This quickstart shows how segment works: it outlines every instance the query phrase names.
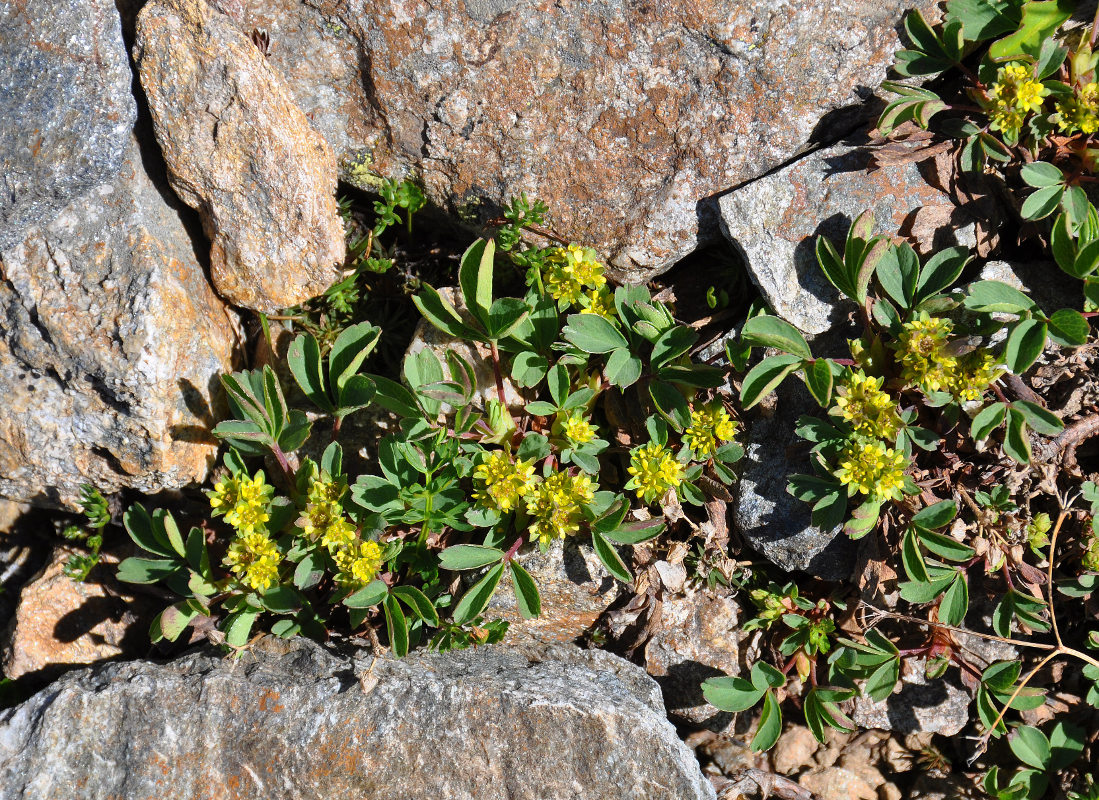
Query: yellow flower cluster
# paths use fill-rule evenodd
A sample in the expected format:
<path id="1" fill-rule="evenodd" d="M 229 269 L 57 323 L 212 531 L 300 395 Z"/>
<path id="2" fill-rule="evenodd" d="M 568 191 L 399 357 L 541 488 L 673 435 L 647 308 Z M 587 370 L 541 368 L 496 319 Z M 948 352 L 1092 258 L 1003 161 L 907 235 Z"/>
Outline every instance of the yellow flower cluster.
<path id="1" fill-rule="evenodd" d="M 571 444 L 582 444 L 592 441 L 596 436 L 597 430 L 583 414 L 578 410 L 559 412 L 555 425 L 555 429 L 559 429 L 561 435 L 565 437 Z"/>
<path id="2" fill-rule="evenodd" d="M 344 516 L 341 500 L 347 487 L 341 482 L 313 478 L 307 493 L 307 506 L 296 522 L 304 536 L 314 541 L 318 541 L 334 555 L 340 549 L 351 546 L 357 539 L 356 527 Z"/>
<path id="3" fill-rule="evenodd" d="M 547 268 L 543 278 L 543 285 L 554 299 L 563 301 L 570 305 L 578 303 L 583 295 L 585 289 L 598 290 L 605 286 L 604 267 L 598 260 L 598 254 L 591 248 L 571 244 L 566 248 L 556 248 L 547 261 Z"/>
<path id="4" fill-rule="evenodd" d="M 689 424 L 684 434 L 684 441 L 698 459 L 708 459 L 720 445 L 733 439 L 737 425 L 730 417 L 722 405 L 715 401 L 692 410 Z"/>
<path id="5" fill-rule="evenodd" d="M 950 374 L 957 368 L 957 359 L 944 350 L 954 326 L 950 320 L 942 318 L 930 318 L 926 313 L 921 318 L 905 323 L 899 337 L 898 359 L 901 365 L 901 377 L 906 383 L 918 386 L 925 391 L 946 391 L 950 382 Z"/>
<path id="6" fill-rule="evenodd" d="M 532 461 L 513 461 L 505 451 L 492 451 L 486 453 L 483 460 L 474 470 L 474 477 L 477 488 L 473 495 L 482 507 L 507 512 L 516 508 L 521 500 L 533 488 L 534 470 Z"/>
<path id="7" fill-rule="evenodd" d="M 953 326 L 949 319 L 930 318 L 925 313 L 921 318 L 905 324 L 899 338 L 898 359 L 901 365 L 901 377 L 906 383 L 918 386 L 926 392 L 937 391 L 948 392 L 958 400 L 971 401 L 980 399 L 990 384 L 1005 371 L 988 351 L 975 351 L 963 357 L 953 356 L 946 349 Z"/>
<path id="8" fill-rule="evenodd" d="M 893 499 L 899 501 L 904 481 L 904 475 L 907 462 L 904 453 L 887 447 L 879 441 L 851 440 L 841 450 L 838 469 L 835 474 L 842 484 L 847 485 L 850 494 L 861 493 L 875 500 Z"/>
<path id="9" fill-rule="evenodd" d="M 242 478 L 232 477 L 224 478 L 216 483 L 213 491 L 207 493 L 215 516 L 224 515 L 225 521 L 237 529 L 238 533 L 262 532 L 266 523 L 270 519 L 269 509 L 274 487 L 265 483 L 263 471 L 259 471 L 252 479 L 246 476 Z"/>
<path id="10" fill-rule="evenodd" d="M 1030 66 L 1014 62 L 1005 65 L 998 70 L 997 78 L 990 88 L 989 92 L 992 102 L 989 112 L 992 130 L 1000 130 L 1013 139 L 1017 139 L 1028 114 L 1040 111 L 1045 98 L 1051 92 L 1040 81 L 1034 80 L 1033 70 Z"/>
<path id="11" fill-rule="evenodd" d="M 253 590 L 262 592 L 278 581 L 278 567 L 282 560 L 282 555 L 275 544 L 265 533 L 258 531 L 242 531 L 231 543 L 224 560 L 241 583 Z"/>
<path id="12" fill-rule="evenodd" d="M 838 388 L 835 401 L 835 405 L 844 419 L 851 424 L 855 431 L 870 437 L 893 439 L 899 430 L 901 425 L 896 403 L 887 393 L 882 390 L 883 378 L 867 376 L 862 370 L 850 372 Z"/>
<path id="13" fill-rule="evenodd" d="M 333 556 L 339 571 L 334 578 L 340 586 L 357 588 L 365 585 L 374 579 L 381 567 L 383 550 L 377 542 L 367 540 L 353 543 L 336 551 Z"/>
<path id="14" fill-rule="evenodd" d="M 1092 82 L 1081 87 L 1076 94 L 1056 103 L 1057 114 L 1054 118 L 1063 133 L 1070 134 L 1078 131 L 1088 135 L 1095 133 L 1099 128 L 1099 84 Z"/>
<path id="15" fill-rule="evenodd" d="M 612 321 L 616 316 L 616 311 L 613 294 L 607 287 L 603 287 L 585 292 L 581 300 L 583 307 L 580 313 L 596 314 Z"/>
<path id="16" fill-rule="evenodd" d="M 532 520 L 529 528 L 531 541 L 537 541 L 544 549 L 556 538 L 563 538 L 578 531 L 582 517 L 583 507 L 594 500 L 594 482 L 585 474 L 570 475 L 566 472 L 555 472 L 532 488 L 526 498 L 526 509 Z"/>
<path id="17" fill-rule="evenodd" d="M 631 453 L 631 464 L 628 468 L 628 472 L 632 477 L 626 487 L 636 489 L 637 497 L 650 504 L 669 490 L 678 487 L 683 479 L 683 467 L 667 448 L 654 442 L 633 449 Z"/>

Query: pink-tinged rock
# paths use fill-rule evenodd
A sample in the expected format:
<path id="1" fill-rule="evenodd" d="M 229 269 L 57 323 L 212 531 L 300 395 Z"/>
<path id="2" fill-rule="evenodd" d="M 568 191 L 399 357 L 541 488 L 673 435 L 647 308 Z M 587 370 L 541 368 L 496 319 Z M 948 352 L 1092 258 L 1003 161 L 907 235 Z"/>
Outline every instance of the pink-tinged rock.
<path id="1" fill-rule="evenodd" d="M 337 173 L 333 152 L 298 106 L 284 81 L 233 18 L 201 0 L 153 0 L 139 13 L 134 54 L 153 118 L 156 135 L 168 166 L 170 185 L 186 203 L 199 211 L 210 244 L 210 274 L 219 295 L 234 304 L 271 313 L 319 294 L 335 280 L 346 251 L 344 229 L 335 198 Z"/>

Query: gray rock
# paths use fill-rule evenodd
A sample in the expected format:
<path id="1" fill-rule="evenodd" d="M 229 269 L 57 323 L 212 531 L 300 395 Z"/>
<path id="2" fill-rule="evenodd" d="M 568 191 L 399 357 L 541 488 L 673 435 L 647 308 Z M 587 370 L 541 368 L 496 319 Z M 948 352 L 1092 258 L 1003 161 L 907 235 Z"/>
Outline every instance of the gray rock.
<path id="1" fill-rule="evenodd" d="M 929 251 L 958 243 L 951 234 L 954 228 L 971 224 L 966 213 L 955 209 L 949 196 L 927 184 L 916 165 L 885 166 L 873 172 L 865 171 L 871 154 L 863 148 L 840 144 L 814 153 L 720 198 L 721 230 L 743 255 L 751 278 L 776 313 L 809 334 L 823 333 L 855 307 L 842 301 L 816 262 L 814 247 L 817 236 L 826 235 L 841 249 L 851 222 L 866 209 L 874 210 L 876 231 L 891 236 L 912 227 L 913 212 L 924 207 L 941 207 L 943 221 L 951 224 L 931 233 L 923 249 Z M 963 244 L 972 244 L 972 235 L 962 233 Z"/>
<path id="2" fill-rule="evenodd" d="M 855 698 L 851 719 L 861 727 L 881 729 L 904 734 L 923 732 L 952 736 L 961 731 L 969 721 L 970 695 L 963 689 L 944 677 L 928 681 L 924 674 L 924 660 L 920 658 L 906 663 L 899 690 L 883 701 L 877 702 L 867 697 Z"/>
<path id="3" fill-rule="evenodd" d="M 783 1 L 688 0 L 643 4 L 620 0 L 580 3 L 554 3 L 442 0 L 307 0 L 321 15 L 295 15 L 317 32 L 295 32 L 276 40 L 272 58 L 301 66 L 285 72 L 290 82 L 334 92 L 341 108 L 354 98 L 359 107 L 345 130 L 371 131 L 369 160 L 356 145 L 360 135 L 334 137 L 353 149 L 336 153 L 349 180 L 368 169 L 390 176 L 419 175 L 434 202 L 466 217 L 495 217 L 500 204 L 524 191 L 549 203 L 553 227 L 568 238 L 592 245 L 609 258 L 618 279 L 639 283 L 659 274 L 703 242 L 719 238 L 712 196 L 765 173 L 818 141 L 832 141 L 856 126 L 861 104 L 885 76 L 899 42 L 896 25 L 910 3 L 898 1 L 832 0 L 796 5 Z M 325 35 L 336 60 L 310 66 L 310 48 Z M 347 81 L 347 40 L 354 44 L 360 80 Z"/>
<path id="4" fill-rule="evenodd" d="M 131 73 L 114 0 L 37 0 L 0 4 L 0 149 L 0 251 L 17 244 L 25 227 L 50 221 L 64 206 L 110 178 L 119 170 L 136 116 L 136 105 L 131 93 Z"/>
<path id="5" fill-rule="evenodd" d="M 373 660 L 362 650 L 321 646 L 305 640 L 287 642 L 267 637 L 235 661 L 208 649 L 167 664 L 140 662 L 113 664 L 71 673 L 20 706 L 0 712 L 0 783 L 5 797 L 69 799 L 121 797 L 380 798 L 471 800 L 564 798 L 711 799 L 716 796 L 692 755 L 663 715 L 656 685 L 638 668 L 611 654 L 563 646 L 520 649 L 488 647 L 442 655 L 416 653 L 402 660 Z"/>
<path id="6" fill-rule="evenodd" d="M 748 545 L 782 569 L 804 571 L 827 580 L 847 580 L 855 567 L 856 544 L 838 528 L 828 532 L 811 524 L 811 507 L 786 492 L 790 474 L 812 472 L 808 456 L 809 445 L 795 434 L 796 421 L 802 414 L 818 414 L 822 412 L 797 378 L 788 378 L 776 393 L 776 402 L 770 408 L 763 408 L 746 422 L 747 438 L 741 476 L 737 482 L 733 517 L 735 526 Z"/>
<path id="7" fill-rule="evenodd" d="M 127 486 L 148 494 L 204 479 L 219 445 L 210 432 L 221 401 L 217 375 L 232 369 L 238 333 L 236 316 L 217 299 L 207 282 L 179 213 L 168 204 L 145 172 L 137 143 L 131 140 L 118 176 L 65 207 L 50 224 L 27 228 L 20 242 L 0 252 L 4 280 L 0 287 L 0 386 L 5 406 L 0 418 L 0 496 L 41 505 L 75 504 L 82 483 L 91 483 L 107 494 Z"/>

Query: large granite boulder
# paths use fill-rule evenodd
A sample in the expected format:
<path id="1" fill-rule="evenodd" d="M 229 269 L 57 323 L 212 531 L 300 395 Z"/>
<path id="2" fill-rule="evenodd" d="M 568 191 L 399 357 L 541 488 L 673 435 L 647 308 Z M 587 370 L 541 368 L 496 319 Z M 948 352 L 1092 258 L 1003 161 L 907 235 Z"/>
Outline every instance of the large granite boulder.
<path id="1" fill-rule="evenodd" d="M 210 276 L 221 297 L 235 304 L 270 313 L 320 294 L 337 279 L 346 251 L 345 234 L 335 198 L 337 171 L 332 150 L 295 103 L 287 85 L 232 17 L 202 0 L 153 0 L 139 12 L 134 54 L 152 114 L 156 136 L 168 166 L 169 184 L 186 203 L 199 211 L 210 243 Z"/>
<path id="2" fill-rule="evenodd" d="M 347 110 L 341 122 L 322 112 L 316 121 L 331 137 L 346 180 L 369 182 L 369 169 L 385 175 L 412 174 L 421 178 L 432 201 L 467 218 L 497 216 L 500 203 L 524 191 L 549 203 L 553 226 L 564 236 L 593 245 L 609 258 L 618 279 L 639 283 L 660 273 L 703 242 L 720 238 L 713 196 L 762 175 L 793 157 L 813 142 L 836 140 L 854 126 L 858 107 L 884 78 L 898 46 L 897 23 L 910 3 L 899 0 L 819 0 L 813 3 L 674 0 L 670 2 L 509 0 L 307 0 L 303 6 L 280 0 L 277 18 L 261 0 L 240 0 L 242 31 L 265 26 L 271 35 L 271 57 L 301 99 L 327 97 L 326 107 Z"/>
<path id="3" fill-rule="evenodd" d="M 0 416 L 0 496 L 43 505 L 75 504 L 81 484 L 89 482 L 107 494 L 126 487 L 149 493 L 182 486 L 205 478 L 219 443 L 209 434 L 220 405 L 217 375 L 232 369 L 238 332 L 235 315 L 218 300 L 208 284 L 178 210 L 170 206 L 145 171 L 137 141 L 128 142 L 118 176 L 68 204 L 51 222 L 26 228 L 17 243 L 0 251 L 0 264 L 5 280 L 0 283 L 0 382 L 5 407 Z"/>
<path id="4" fill-rule="evenodd" d="M 18 244 L 27 226 L 47 223 L 70 202 L 112 178 L 120 169 L 136 115 L 136 105 L 130 91 L 132 77 L 114 0 L 37 0 L 0 5 L 0 238 L 0 252 Z"/>
<path id="5" fill-rule="evenodd" d="M 611 654 L 558 645 L 522 649 L 487 647 L 442 655 L 416 653 L 402 660 L 372 659 L 365 651 L 267 638 L 235 660 L 207 649 L 166 664 L 135 662 L 105 665 L 67 675 L 17 708 L 0 712 L 0 784 L 5 795 L 26 798 L 264 798 L 403 798 L 407 800 L 523 800 L 605 798 L 644 800 L 702 800 L 716 797 L 693 756 L 663 714 L 658 687 L 640 669 Z"/>

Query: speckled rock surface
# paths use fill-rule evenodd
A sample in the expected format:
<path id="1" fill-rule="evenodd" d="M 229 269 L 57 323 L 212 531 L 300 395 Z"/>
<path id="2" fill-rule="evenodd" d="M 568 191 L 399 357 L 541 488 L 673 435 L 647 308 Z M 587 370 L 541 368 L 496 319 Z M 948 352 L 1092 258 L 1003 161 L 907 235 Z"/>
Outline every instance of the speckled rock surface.
<path id="1" fill-rule="evenodd" d="M 542 599 L 542 615 L 533 619 L 523 619 L 519 611 L 517 600 L 509 579 L 504 579 L 485 611 L 486 619 L 501 618 L 510 622 L 508 637 L 528 635 L 544 641 L 570 642 L 582 637 L 621 594 L 623 587 L 605 570 L 591 546 L 570 538 L 564 541 L 556 540 L 545 554 L 534 547 L 519 554 L 517 561 L 531 574 L 539 588 Z"/>
<path id="2" fill-rule="evenodd" d="M 811 523 L 811 507 L 786 491 L 790 474 L 811 472 L 807 445 L 795 434 L 796 421 L 800 415 L 817 413 L 819 409 L 798 378 L 790 378 L 779 387 L 773 401 L 764 401 L 746 420 L 747 438 L 741 476 L 735 487 L 733 523 L 748 545 L 782 569 L 804 571 L 826 580 L 847 580 L 855 567 L 856 545 L 839 527 L 831 531 L 822 530 Z"/>
<path id="3" fill-rule="evenodd" d="M 720 711 L 706 702 L 701 693 L 701 683 L 710 678 L 739 674 L 741 656 L 740 609 L 733 597 L 716 597 L 702 590 L 689 590 L 686 596 L 666 598 L 661 605 L 660 627 L 646 644 L 644 653 L 647 672 L 654 677 L 661 686 L 665 704 L 672 718 L 678 723 L 720 731 L 724 730 L 733 719 L 733 715 Z"/>
<path id="4" fill-rule="evenodd" d="M 73 550 L 64 547 L 55 549 L 46 565 L 34 579 L 22 588 L 16 609 L 3 635 L 0 650 L 0 667 L 6 677 L 15 680 L 29 673 L 70 665 L 85 665 L 128 654 L 132 657 L 149 651 L 148 627 L 154 615 L 164 605 L 149 598 L 108 591 L 99 581 L 116 570 L 118 560 L 105 554 L 86 582 L 76 582 L 64 574 L 63 568 Z"/>
<path id="5" fill-rule="evenodd" d="M 131 94 L 131 72 L 122 36 L 120 20 L 113 0 L 39 0 L 0 4 L 0 143 L 0 251 L 15 245 L 29 225 L 49 222 L 67 203 L 109 179 L 119 170 L 136 116 L 136 105 Z"/>
<path id="6" fill-rule="evenodd" d="M 90 482 L 106 494 L 127 487 L 150 493 L 204 479 L 219 444 L 209 433 L 221 401 L 216 376 L 232 367 L 237 334 L 235 317 L 211 291 L 178 212 L 169 206 L 144 171 L 137 145 L 131 142 L 116 181 L 104 184 L 65 207 L 50 224 L 28 228 L 20 242 L 0 252 L 5 281 L 0 284 L 0 390 L 5 402 L 0 418 L 0 496 L 41 505 L 75 504 L 81 483 Z"/>
<path id="7" fill-rule="evenodd" d="M 294 102 L 291 92 L 257 47 L 231 17 L 200 0 L 153 0 L 139 13 L 134 55 L 152 114 L 157 138 L 168 165 L 170 185 L 186 203 L 199 211 L 210 243 L 210 276 L 220 296 L 235 304 L 270 313 L 321 293 L 339 276 L 336 268 L 346 252 L 343 224 L 336 205 L 336 164 L 331 149 Z"/>
<path id="8" fill-rule="evenodd" d="M 864 148 L 842 144 L 816 152 L 719 199 L 722 232 L 743 255 L 751 278 L 776 313 L 809 334 L 821 334 L 855 307 L 840 298 L 817 264 L 814 248 L 817 236 L 826 235 L 841 248 L 851 222 L 869 208 L 875 213 L 876 232 L 892 236 L 911 226 L 915 210 L 932 205 L 949 210 L 942 215 L 952 223 L 926 244 L 929 251 L 957 244 L 951 230 L 971 222 L 963 211 L 954 209 L 949 196 L 928 184 L 915 164 L 891 165 L 867 173 L 870 153 Z"/>
<path id="9" fill-rule="evenodd" d="M 449 209 L 489 218 L 512 196 L 524 191 L 549 203 L 553 225 L 566 237 L 593 245 L 610 259 L 619 279 L 639 282 L 660 273 L 703 241 L 720 236 L 711 197 L 782 164 L 813 141 L 831 141 L 850 130 L 855 115 L 837 111 L 857 105 L 884 79 L 898 41 L 894 27 L 909 3 L 898 0 L 820 0 L 816 2 L 717 0 L 652 3 L 612 0 L 306 0 L 323 15 L 323 28 L 356 41 L 368 103 L 356 124 L 374 131 L 372 166 L 384 175 L 420 174 L 432 200 Z M 289 36 L 283 44 L 305 57 L 308 38 Z M 341 163 L 358 163 L 359 152 L 340 153 Z M 293 79 L 316 85 L 318 76 L 299 74 Z"/>
<path id="10" fill-rule="evenodd" d="M 326 649 L 309 641 L 262 640 L 237 663 L 212 650 L 195 653 L 163 665 L 140 662 L 107 665 L 70 674 L 22 705 L 0 713 L 0 783 L 8 797 L 37 798 L 253 798 L 299 800 L 400 797 L 409 800 L 542 800 L 546 798 L 660 800 L 702 800 L 716 797 L 693 756 L 664 717 L 657 687 L 640 669 L 609 653 L 559 646 L 522 649 L 489 647 L 442 655 L 414 654 L 404 659 L 373 661 L 366 651 Z"/>
<path id="11" fill-rule="evenodd" d="M 856 697 L 851 717 L 862 728 L 874 728 L 902 733 L 926 732 L 952 736 L 960 732 L 969 721 L 970 695 L 946 677 L 928 681 L 923 672 L 923 659 L 914 659 L 906 664 L 899 690 L 884 701 L 877 702 L 867 697 Z"/>

